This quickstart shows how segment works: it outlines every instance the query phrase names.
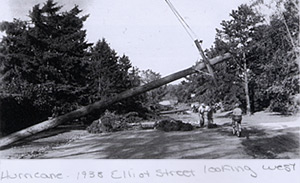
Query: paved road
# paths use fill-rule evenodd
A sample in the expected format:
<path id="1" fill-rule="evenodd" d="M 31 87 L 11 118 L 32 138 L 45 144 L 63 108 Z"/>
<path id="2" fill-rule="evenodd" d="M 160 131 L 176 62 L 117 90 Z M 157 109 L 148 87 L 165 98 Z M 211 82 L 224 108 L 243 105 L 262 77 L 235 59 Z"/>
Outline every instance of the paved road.
<path id="1" fill-rule="evenodd" d="M 259 113 L 252 116 L 245 116 L 243 120 L 243 135 L 239 138 L 231 134 L 231 120 L 228 118 L 220 117 L 220 115 L 216 115 L 214 120 L 219 126 L 213 129 L 201 128 L 197 128 L 193 131 L 181 132 L 165 132 L 154 130 L 141 130 L 127 131 L 103 134 L 89 134 L 84 130 L 78 130 L 63 132 L 60 135 L 52 136 L 51 135 L 28 142 L 33 149 L 26 155 L 26 151 L 21 151 L 23 154 L 23 158 L 55 159 L 59 158 L 68 159 L 168 159 L 238 159 L 267 158 L 271 159 L 280 158 L 300 158 L 299 151 L 299 133 L 300 125 L 299 116 L 289 117 L 284 117 L 263 113 Z M 197 115 L 193 113 L 175 115 L 171 117 L 195 124 L 197 121 Z M 6 155 L 10 154 L 11 158 L 16 158 L 20 147 L 15 147 L 1 152 Z M 45 144 L 51 144 L 54 140 L 56 144 L 45 147 Z M 38 144 L 40 146 L 37 150 Z"/>

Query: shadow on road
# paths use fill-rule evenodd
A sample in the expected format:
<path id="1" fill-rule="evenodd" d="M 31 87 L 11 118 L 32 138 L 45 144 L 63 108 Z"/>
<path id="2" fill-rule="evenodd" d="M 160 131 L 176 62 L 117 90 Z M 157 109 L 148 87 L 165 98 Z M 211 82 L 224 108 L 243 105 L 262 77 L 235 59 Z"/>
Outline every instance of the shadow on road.
<path id="1" fill-rule="evenodd" d="M 217 127 L 208 129 L 207 126 L 200 128 L 196 128 L 192 131 L 182 132 L 178 131 L 174 132 L 164 132 L 152 129 L 146 130 L 137 130 L 97 134 L 90 134 L 83 130 L 72 130 L 63 127 L 37 135 L 28 139 L 21 145 L 28 144 L 29 148 L 21 152 L 30 152 L 22 158 L 53 159 L 65 158 L 68 159 L 217 159 L 249 159 L 253 158 L 260 159 L 278 159 L 299 158 L 299 126 L 284 122 L 268 120 L 258 121 L 265 118 L 258 116 L 250 116 L 242 125 L 242 136 L 238 137 L 232 134 L 231 118 L 216 118 Z M 195 115 L 188 117 L 180 115 L 180 117 L 193 122 L 197 121 L 198 117 Z M 32 152 L 28 151 L 32 146 L 36 149 Z M 16 153 L 16 149 L 11 148 L 11 152 Z M 260 125 L 266 123 L 263 121 L 268 121 L 267 125 Z"/>
<path id="2" fill-rule="evenodd" d="M 267 136 L 263 136 L 259 138 L 251 139 L 247 139 L 243 140 L 242 144 L 244 147 L 246 152 L 254 158 L 265 158 L 269 159 L 284 158 L 288 160 L 289 156 L 282 157 L 278 157 L 278 154 L 283 153 L 293 152 L 297 153 L 298 152 L 299 157 L 299 153 L 298 148 L 299 150 L 299 135 L 298 135 L 294 133 L 285 133 L 287 134 L 283 134 L 275 136 L 269 137 Z"/>

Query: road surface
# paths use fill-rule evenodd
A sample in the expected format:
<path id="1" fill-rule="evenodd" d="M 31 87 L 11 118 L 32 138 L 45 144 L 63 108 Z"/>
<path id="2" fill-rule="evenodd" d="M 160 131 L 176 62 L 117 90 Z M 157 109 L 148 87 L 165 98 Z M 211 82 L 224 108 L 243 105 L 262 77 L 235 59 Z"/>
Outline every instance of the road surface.
<path id="1" fill-rule="evenodd" d="M 180 132 L 163 132 L 152 129 L 144 130 L 135 130 L 118 132 L 101 134 L 90 134 L 84 129 L 71 130 L 63 126 L 30 138 L 11 147 L 0 151 L 0 158 L 5 159 L 80 159 L 183 159 L 291 159 L 300 159 L 299 143 L 300 121 L 300 115 L 290 116 L 282 116 L 270 113 L 260 112 L 250 116 L 244 116 L 242 124 L 243 128 L 242 137 L 239 138 L 231 134 L 231 119 L 223 116 L 219 113 L 215 114 L 214 121 L 218 126 L 214 129 L 202 128 L 196 128 L 192 131 Z M 197 126 L 198 115 L 190 112 L 186 114 L 172 114 L 171 117 Z"/>

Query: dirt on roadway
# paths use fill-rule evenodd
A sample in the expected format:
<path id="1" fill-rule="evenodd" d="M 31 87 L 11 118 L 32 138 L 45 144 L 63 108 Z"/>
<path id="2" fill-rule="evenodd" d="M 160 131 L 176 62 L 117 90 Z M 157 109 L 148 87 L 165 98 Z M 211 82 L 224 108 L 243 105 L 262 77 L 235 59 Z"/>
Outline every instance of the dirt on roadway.
<path id="1" fill-rule="evenodd" d="M 243 130 L 242 137 L 237 137 L 231 134 L 231 119 L 223 116 L 220 112 L 214 115 L 214 121 L 219 127 L 211 129 L 205 128 L 196 128 L 192 131 L 180 132 L 165 132 L 152 129 L 144 130 L 136 130 L 98 134 L 90 134 L 83 128 L 78 127 L 76 130 L 72 130 L 66 126 L 62 126 L 27 139 L 8 148 L 0 150 L 0 158 L 5 159 L 78 159 L 180 159 L 251 159 L 255 158 L 264 159 L 296 159 L 300 158 L 300 114 L 293 116 L 283 116 L 272 113 L 260 112 L 250 116 L 244 116 L 242 124 Z M 197 122 L 198 118 L 197 114 L 190 112 L 186 114 L 173 114 L 169 116 L 197 126 Z"/>

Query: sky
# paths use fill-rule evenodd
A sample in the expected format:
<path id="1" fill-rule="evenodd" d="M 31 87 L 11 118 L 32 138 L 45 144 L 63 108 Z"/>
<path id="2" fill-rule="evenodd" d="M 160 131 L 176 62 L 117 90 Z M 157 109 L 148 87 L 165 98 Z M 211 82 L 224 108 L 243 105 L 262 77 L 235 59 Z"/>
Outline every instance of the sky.
<path id="1" fill-rule="evenodd" d="M 165 76 L 192 66 L 195 62 L 201 58 L 194 44 L 193 40 L 189 37 L 164 0 L 63 0 L 56 0 L 60 5 L 64 5 L 64 10 L 70 10 L 76 3 L 83 10 L 82 15 L 90 14 L 88 19 L 85 23 L 83 28 L 87 30 L 87 42 L 94 43 L 104 38 L 110 45 L 120 56 L 124 54 L 130 58 L 132 65 L 137 67 L 141 70 L 145 70 L 150 69 Z M 203 49 L 210 48 L 213 44 L 216 32 L 215 29 L 220 27 L 221 20 L 230 20 L 229 13 L 240 5 L 251 2 L 249 0 L 170 0 L 195 33 L 198 39 L 203 41 Z M 28 13 L 35 4 L 42 4 L 47 0 L 0 0 L 1 4 L 0 21 L 12 21 L 14 17 L 24 20 L 28 19 Z"/>

